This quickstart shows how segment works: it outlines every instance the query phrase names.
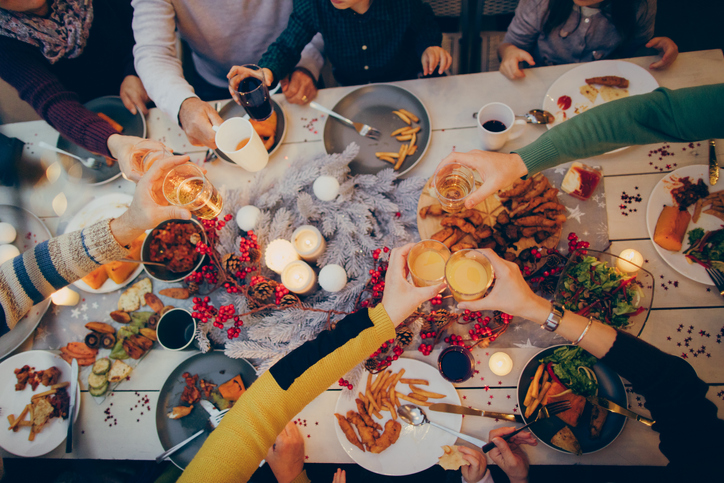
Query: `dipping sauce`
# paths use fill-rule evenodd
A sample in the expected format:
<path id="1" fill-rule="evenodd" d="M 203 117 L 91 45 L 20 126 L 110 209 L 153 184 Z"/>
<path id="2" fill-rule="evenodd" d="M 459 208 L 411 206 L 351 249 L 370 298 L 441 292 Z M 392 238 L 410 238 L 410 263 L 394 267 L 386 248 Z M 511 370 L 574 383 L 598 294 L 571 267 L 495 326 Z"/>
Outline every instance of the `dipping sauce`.
<path id="1" fill-rule="evenodd" d="M 578 162 L 574 162 L 565 176 L 561 186 L 562 190 L 570 195 L 582 200 L 587 200 L 592 195 L 599 183 L 602 177 L 602 173 L 590 167 Z"/>
<path id="2" fill-rule="evenodd" d="M 560 109 L 565 110 L 569 109 L 572 105 L 572 101 L 571 97 L 570 97 L 566 95 L 560 97 L 557 101 L 557 104 Z"/>
<path id="3" fill-rule="evenodd" d="M 448 381 L 457 383 L 466 381 L 473 375 L 475 362 L 474 358 L 468 349 L 458 346 L 450 346 L 441 353 L 438 359 L 438 368 L 442 376 Z"/>

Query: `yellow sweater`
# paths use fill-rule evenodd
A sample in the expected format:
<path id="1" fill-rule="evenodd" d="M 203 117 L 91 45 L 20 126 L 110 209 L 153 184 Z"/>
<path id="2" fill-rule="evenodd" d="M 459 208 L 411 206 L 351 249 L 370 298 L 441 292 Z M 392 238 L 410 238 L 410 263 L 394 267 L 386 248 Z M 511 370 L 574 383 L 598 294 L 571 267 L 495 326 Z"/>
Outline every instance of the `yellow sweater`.
<path id="1" fill-rule="evenodd" d="M 263 375 L 249 388 L 210 436 L 184 472 L 178 482 L 191 483 L 210 481 L 215 483 L 232 482 L 236 483 L 248 481 L 285 425 L 311 401 L 380 346 L 384 342 L 395 337 L 395 328 L 381 304 L 374 308 L 353 314 L 340 321 L 334 330 L 323 332 L 316 340 L 307 342 L 289 354 Z M 303 471 L 294 482 L 308 481 Z"/>

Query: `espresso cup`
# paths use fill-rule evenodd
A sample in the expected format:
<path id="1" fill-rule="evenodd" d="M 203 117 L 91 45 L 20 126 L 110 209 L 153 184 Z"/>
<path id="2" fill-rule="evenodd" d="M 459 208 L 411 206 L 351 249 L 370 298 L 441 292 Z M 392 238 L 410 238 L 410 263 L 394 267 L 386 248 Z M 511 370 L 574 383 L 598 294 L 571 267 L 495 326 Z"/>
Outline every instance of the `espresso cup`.
<path id="1" fill-rule="evenodd" d="M 165 349 L 175 351 L 183 350 L 190 346 L 194 340 L 196 329 L 196 321 L 188 310 L 180 308 L 175 308 L 165 313 L 159 320 L 156 329 L 157 342 Z"/>
<path id="2" fill-rule="evenodd" d="M 229 159 L 248 171 L 252 172 L 256 172 L 264 168 L 268 162 L 268 153 L 261 139 L 251 124 L 248 120 L 240 117 L 234 117 L 225 121 L 219 126 L 214 126 L 216 145 Z M 244 140 L 249 140 L 244 144 L 240 143 Z"/>
<path id="3" fill-rule="evenodd" d="M 497 151 L 501 149 L 507 141 L 514 139 L 520 136 L 523 132 L 522 125 L 526 125 L 524 120 L 516 120 L 513 110 L 505 104 L 498 102 L 494 102 L 485 105 L 480 109 L 477 116 L 478 126 L 484 150 L 489 151 Z M 513 128 L 516 125 L 522 126 L 513 130 Z"/>

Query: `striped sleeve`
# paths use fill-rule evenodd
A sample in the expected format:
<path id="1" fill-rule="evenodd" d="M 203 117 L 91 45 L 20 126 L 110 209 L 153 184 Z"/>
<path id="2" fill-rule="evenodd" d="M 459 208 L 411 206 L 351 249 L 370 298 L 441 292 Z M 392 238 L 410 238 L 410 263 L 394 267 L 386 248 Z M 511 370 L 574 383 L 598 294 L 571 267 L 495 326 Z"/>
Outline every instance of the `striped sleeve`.
<path id="1" fill-rule="evenodd" d="M 61 288 L 81 278 L 96 269 L 101 265 L 125 256 L 127 252 L 113 237 L 110 227 L 110 220 L 103 220 L 81 230 L 65 234 L 51 239 L 40 244 L 0 266 L 0 300 L 4 313 L 4 327 L 6 331 L 13 328 L 17 322 L 34 305 L 42 301 Z"/>

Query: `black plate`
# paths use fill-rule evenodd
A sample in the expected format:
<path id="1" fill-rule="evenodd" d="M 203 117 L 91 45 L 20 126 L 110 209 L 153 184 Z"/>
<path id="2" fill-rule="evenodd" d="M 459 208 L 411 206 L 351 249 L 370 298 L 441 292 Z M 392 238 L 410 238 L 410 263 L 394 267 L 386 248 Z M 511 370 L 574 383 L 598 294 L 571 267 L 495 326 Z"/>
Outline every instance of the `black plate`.
<path id="1" fill-rule="evenodd" d="M 588 402 L 576 428 L 570 428 L 579 441 L 584 454 L 593 452 L 603 449 L 617 438 L 623 429 L 627 417 L 609 412 L 599 439 L 590 439 L 589 424 L 591 412 L 591 404 Z M 616 373 L 599 361 L 593 368 L 599 383 L 599 396 L 604 397 L 622 406 L 627 408 L 627 398 L 625 388 L 621 379 Z M 518 384 L 518 404 L 523 416 L 525 409 L 523 404 L 528 388 L 539 365 L 539 360 L 552 354 L 554 350 L 565 345 L 551 346 L 537 354 L 527 363 L 521 374 Z M 531 432 L 542 442 L 553 449 L 566 453 L 568 452 L 551 444 L 551 438 L 566 425 L 560 418 L 555 416 L 535 424 L 530 427 Z M 536 416 L 537 410 L 532 417 Z"/>
<path id="2" fill-rule="evenodd" d="M 164 449 L 168 449 L 183 441 L 206 426 L 210 416 L 200 404 L 196 404 L 189 416 L 176 420 L 171 420 L 166 415 L 172 411 L 173 407 L 181 405 L 180 397 L 186 384 L 182 376 L 186 371 L 193 375 L 199 374 L 199 379 L 204 379 L 218 385 L 224 383 L 239 374 L 247 389 L 257 378 L 254 367 L 244 359 L 232 359 L 224 355 L 223 351 L 213 351 L 208 353 L 195 355 L 184 361 L 169 375 L 160 392 L 156 412 L 156 427 L 159 439 Z M 208 432 L 206 432 L 169 457 L 175 465 L 182 469 L 188 465 L 208 437 Z"/>
<path id="3" fill-rule="evenodd" d="M 281 144 L 286 133 L 286 121 L 284 112 L 281 106 L 273 99 L 271 98 L 272 106 L 277 115 L 277 125 L 275 141 L 268 151 L 270 156 L 275 152 Z M 226 103 L 219 113 L 220 117 L 225 120 L 235 117 L 248 117 L 247 113 L 244 108 L 232 100 Z M 215 152 L 219 158 L 233 165 L 239 166 L 227 157 L 221 150 L 217 149 Z"/>
<path id="4" fill-rule="evenodd" d="M 182 280 L 192 272 L 200 267 L 206 256 L 200 256 L 197 263 L 194 268 L 185 272 L 173 272 L 163 267 L 155 265 L 144 264 L 144 268 L 148 275 L 157 280 L 165 282 L 177 282 Z M 201 224 L 195 219 L 188 220 L 169 220 L 162 222 L 158 225 L 148 234 L 144 240 L 141 251 L 141 261 L 151 261 L 150 256 L 150 242 L 155 231 L 164 227 L 170 223 L 193 224 L 197 226 L 198 231 L 202 236 L 202 242 L 207 243 L 206 235 Z"/>
<path id="5" fill-rule="evenodd" d="M 400 175 L 407 173 L 421 160 L 428 148 L 431 136 L 431 123 L 427 110 L 420 100 L 408 90 L 393 85 L 377 84 L 362 87 L 353 91 L 341 99 L 332 110 L 355 122 L 365 123 L 382 132 L 378 141 L 361 136 L 355 130 L 338 120 L 327 116 L 324 127 L 323 136 L 325 149 L 328 154 L 341 153 L 352 141 L 360 146 L 360 152 L 349 166 L 352 175 L 363 174 L 375 174 L 383 169 L 390 168 L 390 164 L 376 158 L 375 152 L 398 152 L 403 143 L 390 136 L 392 132 L 407 125 L 391 111 L 403 108 L 418 116 L 420 122 L 415 124 L 422 128 L 417 134 L 417 151 L 411 156 L 407 157 L 398 171 Z"/>
<path id="6" fill-rule="evenodd" d="M 57 147 L 82 158 L 92 157 L 100 161 L 100 166 L 97 170 L 86 167 L 77 160 L 62 154 L 58 154 L 62 165 L 71 179 L 81 179 L 91 184 L 102 184 L 113 180 L 120 176 L 120 168 L 117 162 L 111 166 L 107 166 L 104 156 L 92 153 L 59 135 Z M 127 110 L 118 96 L 107 96 L 91 100 L 84 106 L 91 111 L 105 114 L 125 128 L 121 134 L 146 138 L 146 123 L 143 115 L 139 110 L 135 116 Z"/>

